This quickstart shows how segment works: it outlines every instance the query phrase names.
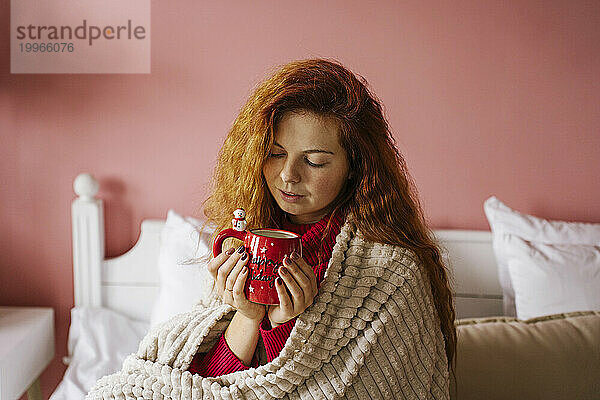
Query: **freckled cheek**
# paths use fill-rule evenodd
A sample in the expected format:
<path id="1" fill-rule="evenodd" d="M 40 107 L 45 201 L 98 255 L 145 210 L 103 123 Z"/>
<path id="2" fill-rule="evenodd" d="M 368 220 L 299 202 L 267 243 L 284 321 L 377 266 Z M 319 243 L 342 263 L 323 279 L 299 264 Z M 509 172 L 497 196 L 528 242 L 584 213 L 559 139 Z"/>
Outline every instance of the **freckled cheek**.
<path id="1" fill-rule="evenodd" d="M 263 171 L 263 175 L 268 185 L 271 185 L 273 182 L 275 176 L 274 169 L 272 166 L 266 165 L 263 168 L 262 173 Z"/>
<path id="2" fill-rule="evenodd" d="M 340 189 L 338 180 L 332 180 L 331 177 L 315 177 L 312 182 L 311 188 L 312 196 L 331 200 L 336 197 Z"/>

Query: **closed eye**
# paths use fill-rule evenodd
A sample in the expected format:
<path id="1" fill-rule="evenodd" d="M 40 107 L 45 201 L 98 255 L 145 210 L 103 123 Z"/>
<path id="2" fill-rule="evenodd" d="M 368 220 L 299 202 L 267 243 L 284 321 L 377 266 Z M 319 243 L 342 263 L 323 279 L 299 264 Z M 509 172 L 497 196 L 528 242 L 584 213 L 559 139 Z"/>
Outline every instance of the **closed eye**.
<path id="1" fill-rule="evenodd" d="M 312 167 L 319 168 L 324 166 L 328 163 L 318 164 L 313 163 L 305 157 L 305 160 L 308 165 Z M 285 154 L 283 153 L 269 153 L 269 157 L 279 158 L 285 156 Z"/>
<path id="2" fill-rule="evenodd" d="M 307 164 L 313 167 L 319 168 L 324 166 L 325 164 L 326 166 L 326 163 L 320 164 L 316 164 L 311 162 L 307 159 L 305 157 L 305 162 L 306 160 Z"/>

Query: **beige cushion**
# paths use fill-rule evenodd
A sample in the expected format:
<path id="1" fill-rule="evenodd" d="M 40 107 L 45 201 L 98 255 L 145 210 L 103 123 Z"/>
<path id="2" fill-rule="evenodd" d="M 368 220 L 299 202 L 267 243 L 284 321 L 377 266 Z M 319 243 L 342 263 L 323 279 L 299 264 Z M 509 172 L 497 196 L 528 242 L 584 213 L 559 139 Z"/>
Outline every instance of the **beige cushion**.
<path id="1" fill-rule="evenodd" d="M 493 317 L 477 319 L 462 319 L 456 321 L 458 339 L 456 363 L 456 382 L 451 382 L 451 398 L 460 400 L 477 399 L 600 399 L 600 312 L 588 311 L 559 314 L 521 321 L 510 317 Z"/>

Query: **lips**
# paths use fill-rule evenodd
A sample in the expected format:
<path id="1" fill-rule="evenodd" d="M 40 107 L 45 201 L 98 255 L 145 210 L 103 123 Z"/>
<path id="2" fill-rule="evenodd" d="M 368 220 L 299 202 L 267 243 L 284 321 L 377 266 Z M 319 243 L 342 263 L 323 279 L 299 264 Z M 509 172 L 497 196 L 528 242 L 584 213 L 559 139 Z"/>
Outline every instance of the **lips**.
<path id="1" fill-rule="evenodd" d="M 281 190 L 279 190 L 283 193 L 289 196 L 298 196 L 300 197 L 303 196 L 292 192 L 288 192 Z"/>
<path id="2" fill-rule="evenodd" d="M 281 190 L 279 190 L 281 197 L 285 201 L 294 203 L 298 201 L 304 197 L 304 195 L 292 194 L 294 192 L 285 192 Z"/>

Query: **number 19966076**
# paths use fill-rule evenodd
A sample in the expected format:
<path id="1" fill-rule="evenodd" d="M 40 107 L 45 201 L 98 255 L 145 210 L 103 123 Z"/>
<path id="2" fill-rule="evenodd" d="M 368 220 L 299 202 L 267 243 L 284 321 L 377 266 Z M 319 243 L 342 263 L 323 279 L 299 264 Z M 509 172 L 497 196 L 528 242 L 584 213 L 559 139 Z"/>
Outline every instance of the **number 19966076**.
<path id="1" fill-rule="evenodd" d="M 68 43 L 65 42 L 61 43 L 48 43 L 26 42 L 24 43 L 20 43 L 20 52 L 39 52 L 43 53 L 45 52 L 49 53 L 56 52 L 54 53 L 69 52 L 74 52 L 74 44 L 70 42 Z"/>

